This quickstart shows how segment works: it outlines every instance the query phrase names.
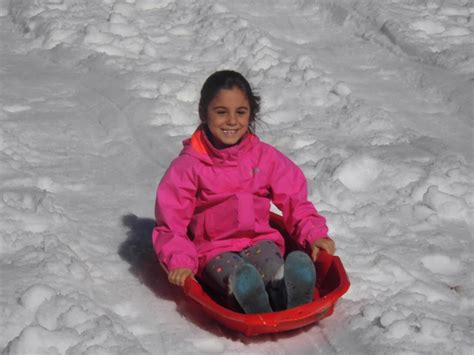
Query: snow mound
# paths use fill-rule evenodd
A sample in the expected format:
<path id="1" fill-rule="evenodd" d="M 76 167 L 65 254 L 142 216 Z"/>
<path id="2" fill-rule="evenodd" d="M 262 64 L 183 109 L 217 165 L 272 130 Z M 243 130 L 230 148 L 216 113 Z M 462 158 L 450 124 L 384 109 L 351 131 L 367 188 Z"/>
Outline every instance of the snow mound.
<path id="1" fill-rule="evenodd" d="M 469 214 L 470 209 L 465 200 L 459 197 L 457 197 L 439 190 L 438 186 L 430 186 L 426 192 L 423 196 L 423 201 L 427 206 L 436 211 L 439 217 L 444 219 L 463 220 L 468 220 L 470 213 Z"/>
<path id="2" fill-rule="evenodd" d="M 441 23 L 429 20 L 420 20 L 422 21 L 417 21 L 411 24 L 411 28 L 418 31 L 422 31 L 430 35 L 443 33 L 446 29 Z"/>
<path id="3" fill-rule="evenodd" d="M 431 272 L 446 275 L 451 275 L 455 274 L 460 271 L 461 267 L 460 261 L 446 255 L 438 254 L 424 256 L 421 260 L 422 265 L 431 271 Z"/>
<path id="4" fill-rule="evenodd" d="M 152 10 L 161 9 L 166 7 L 174 1 L 170 0 L 136 0 L 135 5 L 136 8 L 143 11 L 147 11 Z"/>
<path id="5" fill-rule="evenodd" d="M 58 293 L 53 288 L 47 285 L 37 284 L 30 287 L 22 294 L 20 298 L 20 302 L 23 306 L 31 311 L 36 311 L 41 304 L 50 299 L 54 297 Z"/>
<path id="6" fill-rule="evenodd" d="M 35 313 L 35 323 L 25 327 L 16 337 L 9 342 L 3 353 L 7 355 L 40 354 L 105 354 L 122 353 L 145 354 L 144 350 L 132 335 L 106 310 L 99 306 L 89 298 L 79 293 L 72 293 L 64 296 L 56 293 L 50 286 L 37 284 L 31 287 L 21 296 L 21 303 L 31 311 Z"/>
<path id="7" fill-rule="evenodd" d="M 3 110 L 8 112 L 10 113 L 14 113 L 27 111 L 31 109 L 31 106 L 25 105 L 4 105 L 2 108 Z"/>
<path id="8" fill-rule="evenodd" d="M 432 64 L 447 68 L 451 68 L 461 73 L 472 73 L 474 67 L 472 54 L 474 47 L 472 36 L 474 25 L 471 19 L 472 15 L 472 6 L 469 1 L 432 1 L 429 6 L 422 2 L 418 3 L 406 0 L 400 1 L 396 4 L 389 0 L 374 2 L 359 2 L 353 5 L 354 9 L 358 15 L 350 19 L 361 34 L 396 52 L 401 51 L 424 63 Z M 366 18 L 380 30 L 380 34 L 373 34 L 371 27 L 366 24 Z M 392 11 L 384 11 L 383 6 L 394 6 Z"/>
<path id="9" fill-rule="evenodd" d="M 379 161 L 369 156 L 362 155 L 352 157 L 343 162 L 335 171 L 333 177 L 340 180 L 346 187 L 353 191 L 366 191 L 382 172 L 382 167 Z"/>
<path id="10" fill-rule="evenodd" d="M 338 95 L 344 97 L 350 95 L 352 91 L 351 90 L 347 84 L 343 82 L 338 82 L 334 87 L 333 91 Z"/>
<path id="11" fill-rule="evenodd" d="M 24 328 L 20 335 L 9 343 L 4 353 L 11 355 L 33 354 L 38 355 L 63 354 L 80 339 L 79 335 L 76 330 L 68 329 L 64 329 L 56 331 L 51 331 L 37 325 L 34 325 Z"/>

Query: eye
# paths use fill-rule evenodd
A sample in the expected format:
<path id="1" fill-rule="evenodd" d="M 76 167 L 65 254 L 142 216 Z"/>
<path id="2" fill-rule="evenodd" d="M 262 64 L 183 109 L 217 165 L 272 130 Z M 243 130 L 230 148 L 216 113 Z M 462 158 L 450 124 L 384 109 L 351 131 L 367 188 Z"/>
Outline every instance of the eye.
<path id="1" fill-rule="evenodd" d="M 215 112 L 219 115 L 225 115 L 226 113 L 226 111 L 224 110 L 218 110 Z"/>
<path id="2" fill-rule="evenodd" d="M 247 112 L 247 110 L 238 110 L 237 113 L 238 115 L 242 115 L 241 116 L 246 114 Z"/>

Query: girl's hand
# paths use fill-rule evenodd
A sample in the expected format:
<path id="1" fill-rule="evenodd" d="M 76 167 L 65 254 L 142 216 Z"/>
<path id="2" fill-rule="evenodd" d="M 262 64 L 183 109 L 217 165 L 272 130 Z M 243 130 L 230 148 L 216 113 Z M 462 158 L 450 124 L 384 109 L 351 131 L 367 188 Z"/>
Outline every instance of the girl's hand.
<path id="1" fill-rule="evenodd" d="M 335 243 L 332 239 L 327 238 L 323 238 L 315 241 L 313 245 L 311 256 L 313 262 L 316 261 L 319 250 L 321 249 L 325 250 L 328 254 L 332 255 L 334 254 L 336 250 Z"/>
<path id="2" fill-rule="evenodd" d="M 168 278 L 169 282 L 178 286 L 183 286 L 185 281 L 188 276 L 192 276 L 193 274 L 191 269 L 187 268 L 178 268 L 173 270 L 168 273 Z"/>

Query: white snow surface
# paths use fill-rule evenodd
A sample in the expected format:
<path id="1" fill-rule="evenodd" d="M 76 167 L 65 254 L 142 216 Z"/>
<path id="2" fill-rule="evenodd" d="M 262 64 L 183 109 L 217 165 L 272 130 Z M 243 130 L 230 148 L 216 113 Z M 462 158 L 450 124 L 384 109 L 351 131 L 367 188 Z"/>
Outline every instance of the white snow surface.
<path id="1" fill-rule="evenodd" d="M 140 0 L 0 0 L 0 291 L 0 351 L 4 354 L 366 354 L 472 354 L 474 347 L 473 219 L 474 193 L 473 145 L 474 3 L 469 0 L 274 0 L 270 1 Z M 263 99 L 262 121 L 257 128 L 260 136 L 292 158 L 305 172 L 309 185 L 309 196 L 327 220 L 351 282 L 350 291 L 340 300 L 333 315 L 317 324 L 284 334 L 249 339 L 225 329 L 198 312 L 166 278 L 156 262 L 150 243 L 156 185 L 172 158 L 178 154 L 183 139 L 191 134 L 198 123 L 197 108 L 200 87 L 208 74 L 223 68 L 238 70 L 248 77 Z"/>

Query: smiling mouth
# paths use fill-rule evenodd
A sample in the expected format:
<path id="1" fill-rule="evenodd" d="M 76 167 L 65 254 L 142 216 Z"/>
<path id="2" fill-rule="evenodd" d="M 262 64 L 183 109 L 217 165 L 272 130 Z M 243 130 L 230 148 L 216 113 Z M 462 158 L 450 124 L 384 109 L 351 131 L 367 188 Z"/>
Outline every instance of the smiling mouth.
<path id="1" fill-rule="evenodd" d="M 222 132 L 223 132 L 225 136 L 231 136 L 237 133 L 238 131 L 238 129 L 223 129 Z"/>

